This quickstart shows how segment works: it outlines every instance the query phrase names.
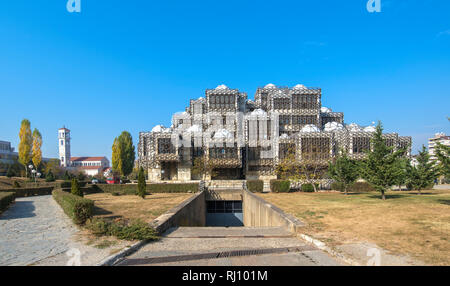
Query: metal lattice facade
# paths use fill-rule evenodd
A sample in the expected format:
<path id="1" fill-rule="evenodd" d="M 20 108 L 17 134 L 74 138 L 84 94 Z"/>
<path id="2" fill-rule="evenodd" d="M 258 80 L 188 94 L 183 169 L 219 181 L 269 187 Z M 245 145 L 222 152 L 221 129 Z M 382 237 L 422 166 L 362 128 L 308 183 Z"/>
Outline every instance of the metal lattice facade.
<path id="1" fill-rule="evenodd" d="M 375 130 L 373 126 L 362 127 L 356 124 L 345 124 L 343 112 L 335 112 L 321 105 L 321 88 L 308 88 L 302 85 L 298 85 L 292 88 L 275 86 L 271 84 L 257 89 L 254 100 L 247 100 L 247 94 L 222 85 L 214 89 L 207 89 L 204 97 L 191 101 L 186 111 L 174 114 L 172 118 L 172 126 L 168 128 L 158 125 L 149 132 L 139 132 L 139 165 L 149 169 L 149 180 L 172 180 L 185 181 L 195 179 L 190 173 L 195 158 L 202 157 L 216 167 L 220 178 L 237 179 L 267 179 L 276 178 L 275 168 L 290 147 L 295 149 L 295 157 L 298 162 L 306 161 L 319 163 L 325 167 L 341 149 L 346 150 L 351 158 L 364 159 L 365 151 L 371 147 L 371 138 Z M 396 148 L 408 147 L 408 156 L 410 155 L 411 137 L 402 137 L 395 133 L 383 134 L 387 144 Z"/>

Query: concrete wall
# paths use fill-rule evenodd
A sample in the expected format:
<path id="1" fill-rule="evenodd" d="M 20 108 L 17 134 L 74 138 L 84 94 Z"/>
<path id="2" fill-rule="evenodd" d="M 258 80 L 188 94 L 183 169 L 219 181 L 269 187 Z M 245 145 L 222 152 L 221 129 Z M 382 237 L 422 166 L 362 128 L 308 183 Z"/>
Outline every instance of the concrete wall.
<path id="1" fill-rule="evenodd" d="M 296 218 L 283 212 L 282 210 L 275 206 L 267 202 L 263 199 L 252 193 L 247 190 L 242 191 L 243 197 L 243 206 L 244 226 L 249 227 L 284 227 L 292 232 L 296 232 L 298 228 L 304 226 L 304 224 Z"/>
<path id="2" fill-rule="evenodd" d="M 161 234 L 171 227 L 182 226 L 205 226 L 206 222 L 206 213 L 205 192 L 196 193 L 196 194 L 179 205 L 173 208 L 164 214 L 160 216 L 152 222 L 152 226 Z"/>

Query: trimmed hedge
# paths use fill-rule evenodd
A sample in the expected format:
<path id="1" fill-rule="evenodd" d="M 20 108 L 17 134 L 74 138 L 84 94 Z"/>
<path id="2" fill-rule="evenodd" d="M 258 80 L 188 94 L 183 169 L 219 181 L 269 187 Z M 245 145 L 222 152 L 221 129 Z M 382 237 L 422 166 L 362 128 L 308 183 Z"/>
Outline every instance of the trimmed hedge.
<path id="1" fill-rule="evenodd" d="M 48 195 L 52 194 L 52 192 L 54 188 L 52 187 L 43 187 L 39 188 L 19 188 L 4 190 L 0 190 L 0 193 L 7 192 L 11 192 L 15 193 L 15 197 L 22 197 L 35 196 Z"/>
<path id="2" fill-rule="evenodd" d="M 348 187 L 347 191 L 350 192 L 372 192 L 376 191 L 369 183 L 365 182 L 355 182 L 354 184 L 349 187 Z M 336 182 L 335 182 L 333 183 L 332 183 L 331 187 L 333 190 L 337 190 L 342 192 L 344 191 L 340 184 Z"/>
<path id="3" fill-rule="evenodd" d="M 263 192 L 264 184 L 263 180 L 248 180 L 246 181 L 247 189 L 251 192 Z"/>
<path id="4" fill-rule="evenodd" d="M 181 184 L 178 183 L 174 184 L 146 184 L 146 193 L 184 193 L 191 192 L 193 193 L 198 191 L 199 183 L 189 183 Z M 94 192 L 99 192 L 114 193 L 122 195 L 136 195 L 137 189 L 137 184 L 96 184 L 91 186 Z"/>
<path id="5" fill-rule="evenodd" d="M 312 184 L 308 183 L 309 184 L 302 184 L 301 187 L 302 192 L 314 192 L 314 186 Z M 316 184 L 316 188 L 318 189 L 318 184 Z"/>
<path id="6" fill-rule="evenodd" d="M 59 187 L 64 188 L 71 188 L 71 186 L 72 182 L 70 181 L 64 181 L 59 184 Z M 86 186 L 87 182 L 85 181 L 78 181 L 78 186 L 81 188 Z"/>
<path id="7" fill-rule="evenodd" d="M 72 219 L 74 223 L 80 225 L 85 223 L 88 219 L 92 218 L 93 213 L 94 201 L 80 197 L 63 191 L 59 189 L 52 191 L 53 197 L 57 203 L 61 206 L 65 213 Z"/>
<path id="8" fill-rule="evenodd" d="M 11 192 L 0 192 L 0 213 L 1 213 L 8 208 L 7 207 L 15 200 L 15 193 Z"/>
<path id="9" fill-rule="evenodd" d="M 290 181 L 288 180 L 278 180 L 272 179 L 274 180 L 270 180 L 270 187 L 272 192 L 280 193 L 281 192 L 289 192 L 290 190 Z"/>

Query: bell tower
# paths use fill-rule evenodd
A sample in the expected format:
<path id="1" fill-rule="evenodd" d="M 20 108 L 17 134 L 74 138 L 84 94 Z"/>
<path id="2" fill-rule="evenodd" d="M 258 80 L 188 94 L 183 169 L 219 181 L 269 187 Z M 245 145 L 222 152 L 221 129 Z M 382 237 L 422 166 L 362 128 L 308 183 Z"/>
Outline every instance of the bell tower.
<path id="1" fill-rule="evenodd" d="M 63 167 L 70 167 L 70 161 L 71 157 L 70 148 L 70 130 L 64 127 L 58 130 L 58 137 L 59 155 L 60 165 Z"/>

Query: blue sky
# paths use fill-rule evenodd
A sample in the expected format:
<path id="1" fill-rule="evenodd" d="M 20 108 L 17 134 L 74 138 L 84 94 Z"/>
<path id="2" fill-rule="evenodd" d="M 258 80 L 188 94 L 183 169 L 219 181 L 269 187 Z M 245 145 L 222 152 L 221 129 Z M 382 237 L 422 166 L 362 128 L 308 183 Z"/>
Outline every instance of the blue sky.
<path id="1" fill-rule="evenodd" d="M 292 86 L 298 83 L 321 88 L 323 105 L 344 113 L 346 123 L 354 122 L 365 125 L 381 119 L 387 131 L 412 136 L 414 152 L 436 132 L 450 133 L 449 113 L 450 89 L 450 0 L 382 0 L 382 13 L 367 13 L 366 0 L 302 1 L 234 1 L 127 1 L 81 0 L 81 13 L 67 13 L 65 0 L 39 1 L 15 0 L 1 6 L 0 13 L 0 139 L 10 141 L 17 149 L 20 121 L 26 117 L 43 135 L 43 154 L 47 157 L 57 157 L 57 129 L 64 125 L 72 130 L 72 156 L 107 155 L 110 159 L 112 140 L 124 130 L 129 130 L 137 144 L 139 131 L 147 131 L 157 124 L 169 125 L 172 113 L 184 110 L 190 99 L 204 95 L 204 90 L 222 84 L 245 91 L 251 99 L 257 87 L 270 83 Z"/>

